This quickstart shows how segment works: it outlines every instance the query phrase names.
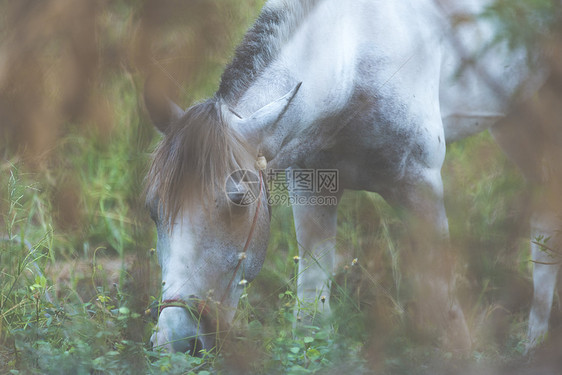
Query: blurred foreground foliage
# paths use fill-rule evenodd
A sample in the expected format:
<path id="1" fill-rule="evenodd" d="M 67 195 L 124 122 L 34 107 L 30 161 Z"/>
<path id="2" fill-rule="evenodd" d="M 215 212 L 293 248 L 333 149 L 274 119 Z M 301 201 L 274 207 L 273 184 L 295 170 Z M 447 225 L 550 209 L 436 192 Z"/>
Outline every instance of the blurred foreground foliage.
<path id="1" fill-rule="evenodd" d="M 2 174 L 7 177 L 10 164 L 18 164 L 26 171 L 38 172 L 32 179 L 40 180 L 40 188 L 51 207 L 57 232 L 64 233 L 68 243 L 58 250 L 69 255 L 100 245 L 106 246 L 119 254 L 136 246 L 134 224 L 138 220 L 145 225 L 142 203 L 142 183 L 148 162 L 148 155 L 157 135 L 143 113 L 142 89 L 145 77 L 155 75 L 174 96 L 188 102 L 211 94 L 217 85 L 222 68 L 229 59 L 232 49 L 259 8 L 261 1 L 250 1 L 242 5 L 233 0 L 213 1 L 105 1 L 77 2 L 66 0 L 34 1 L 0 2 L 0 52 L 3 57 L 0 67 L 0 149 Z M 140 238 L 145 244 L 148 238 Z"/>
<path id="2" fill-rule="evenodd" d="M 340 212 L 338 247 L 348 266 L 357 257 L 357 268 L 339 270 L 339 301 L 330 329 L 313 327 L 295 336 L 292 308 L 296 302 L 293 255 L 298 254 L 289 207 L 275 208 L 267 265 L 241 301 L 237 320 L 243 332 L 233 331 L 222 352 L 199 358 L 154 352 L 145 346 L 152 324 L 144 310 L 159 296 L 157 268 L 148 248 L 154 245 L 154 231 L 142 202 L 142 183 L 151 148 L 158 137 L 144 114 L 141 94 L 145 76 L 156 76 L 162 90 L 186 105 L 213 93 L 234 46 L 263 4 L 263 0 L 122 1 L 23 0 L 0 2 L 0 234 L 0 372 L 64 374 L 105 373 L 263 373 L 274 374 L 339 373 L 353 369 L 353 373 L 408 374 L 448 373 L 464 364 L 449 353 L 437 353 L 411 334 L 407 314 L 416 297 L 401 266 L 408 246 L 403 226 L 389 206 L 373 193 L 345 194 Z M 443 173 L 452 242 L 459 259 L 459 290 L 476 342 L 471 361 L 490 371 L 519 357 L 524 344 L 525 324 L 530 296 L 525 183 L 485 133 L 450 147 Z M 498 43 L 544 49 L 552 69 L 557 71 L 560 2 L 545 0 L 496 1 L 483 16 L 496 21 Z"/>

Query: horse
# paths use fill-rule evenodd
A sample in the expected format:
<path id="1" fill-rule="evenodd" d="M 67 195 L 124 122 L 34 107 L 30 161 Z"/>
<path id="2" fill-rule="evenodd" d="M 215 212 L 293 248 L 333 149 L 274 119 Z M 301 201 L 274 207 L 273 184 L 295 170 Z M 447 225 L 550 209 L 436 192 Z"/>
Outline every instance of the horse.
<path id="1" fill-rule="evenodd" d="M 157 253 L 162 272 L 162 301 L 158 309 L 158 323 L 151 340 L 153 346 L 196 355 L 215 346 L 217 328 L 231 323 L 244 285 L 254 279 L 264 264 L 270 227 L 265 167 L 287 171 L 287 184 L 297 186 L 295 170 L 337 170 L 338 188 L 290 189 L 291 198 L 311 201 L 321 199 L 328 204 L 299 204 L 292 206 L 299 249 L 298 299 L 329 313 L 331 275 L 336 266 L 335 244 L 337 207 L 344 190 L 364 190 L 377 193 L 402 213 L 418 258 L 414 279 L 429 303 L 419 309 L 422 320 L 442 333 L 443 344 L 466 352 L 472 345 L 464 314 L 454 292 L 453 263 L 448 250 L 448 222 L 444 207 L 441 171 L 447 144 L 490 128 L 500 145 L 543 192 L 532 219 L 534 297 L 529 320 L 529 347 L 535 345 L 547 331 L 558 265 L 552 266 L 543 246 L 553 249 L 561 247 L 559 208 L 551 200 L 562 179 L 554 157 L 560 153 L 560 132 L 539 134 L 512 111 L 515 103 L 524 103 L 545 83 L 548 73 L 545 69 L 533 72 L 525 49 L 511 49 L 501 43 L 482 49 L 495 35 L 489 20 L 478 17 L 489 1 L 414 0 L 409 1 L 269 0 L 236 50 L 213 97 L 184 110 L 146 81 L 145 103 L 153 123 L 164 136 L 155 151 L 146 180 L 147 205 L 157 228 Z M 537 242 L 538 238 L 549 238 L 548 244 Z"/>

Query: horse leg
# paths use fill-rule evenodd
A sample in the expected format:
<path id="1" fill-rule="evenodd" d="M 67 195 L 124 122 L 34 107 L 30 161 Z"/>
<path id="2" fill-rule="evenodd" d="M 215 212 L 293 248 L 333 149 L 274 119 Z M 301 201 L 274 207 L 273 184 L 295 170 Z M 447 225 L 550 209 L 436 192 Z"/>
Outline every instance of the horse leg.
<path id="1" fill-rule="evenodd" d="M 329 313 L 330 283 L 334 270 L 337 223 L 337 205 L 341 194 L 331 195 L 324 195 L 313 193 L 296 192 L 292 190 L 290 194 L 293 203 L 292 207 L 299 250 L 298 271 L 298 284 L 297 291 L 300 311 L 295 311 L 300 317 L 305 316 L 312 319 L 318 312 Z M 325 198 L 332 199 L 334 202 L 320 201 Z"/>
<path id="2" fill-rule="evenodd" d="M 560 89 L 547 84 L 540 91 L 537 99 L 518 107 L 516 111 L 491 128 L 491 132 L 498 144 L 511 160 L 517 165 L 524 175 L 532 191 L 531 210 L 531 253 L 533 264 L 533 282 L 534 294 L 529 318 L 527 351 L 538 345 L 547 332 L 559 267 L 562 248 L 562 201 L 559 195 L 562 190 L 562 170 L 558 164 L 562 158 L 562 129 L 559 125 L 562 118 L 562 109 L 559 105 Z"/>
<path id="3" fill-rule="evenodd" d="M 395 188 L 391 193 L 386 195 L 389 202 L 405 210 L 404 217 L 412 243 L 412 253 L 408 255 L 407 265 L 412 270 L 415 302 L 415 318 L 418 322 L 418 330 L 425 335 L 440 336 L 443 345 L 449 350 L 464 353 L 469 352 L 471 345 L 471 339 L 464 315 L 454 291 L 454 258 L 451 254 L 448 233 L 448 224 L 443 201 L 443 190 L 440 169 L 434 168 L 415 173 L 417 182 L 403 184 L 401 188 Z"/>
<path id="4" fill-rule="evenodd" d="M 527 350 L 531 349 L 543 340 L 548 330 L 549 321 L 560 262 L 559 252 L 562 248 L 562 236 L 558 233 L 562 227 L 562 223 L 560 219 L 544 213 L 536 213 L 531 222 L 531 241 L 532 261 L 534 262 L 533 277 L 534 292 L 532 305 L 529 318 Z"/>

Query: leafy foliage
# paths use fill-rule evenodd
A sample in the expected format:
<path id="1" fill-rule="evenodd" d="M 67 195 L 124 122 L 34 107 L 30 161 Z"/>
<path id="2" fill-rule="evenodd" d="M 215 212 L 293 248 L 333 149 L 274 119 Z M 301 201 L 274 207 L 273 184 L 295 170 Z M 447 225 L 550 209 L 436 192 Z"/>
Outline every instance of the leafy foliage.
<path id="1" fill-rule="evenodd" d="M 178 96 L 187 103 L 213 93 L 231 46 L 213 39 L 213 33 L 195 24 L 207 18 L 190 14 L 190 28 L 177 29 L 185 9 L 168 19 L 166 10 L 154 17 L 170 20 L 158 43 L 151 40 L 140 46 L 152 52 L 156 62 L 137 55 L 135 68 L 125 55 L 140 53 L 126 47 L 137 27 L 156 28 L 144 17 L 151 2 L 114 1 L 99 13 L 99 50 L 105 64 L 94 87 L 86 85 L 96 104 L 84 105 L 98 116 L 64 116 L 64 125 L 58 124 L 58 136 L 42 166 L 24 162 L 8 147 L 2 151 L 7 161 L 0 165 L 0 222 L 3 226 L 0 244 L 0 373 L 61 374 L 227 374 L 237 371 L 249 374 L 338 374 L 342 373 L 417 374 L 457 372 L 468 361 L 450 353 L 436 352 L 434 344 L 414 334 L 409 315 L 416 300 L 411 281 L 403 266 L 408 258 L 408 239 L 398 215 L 376 194 L 362 193 L 345 194 L 339 213 L 338 249 L 345 261 L 334 278 L 334 315 L 297 328 L 293 306 L 310 309 L 296 298 L 296 244 L 290 208 L 280 206 L 274 210 L 272 233 L 265 267 L 254 283 L 246 287 L 232 330 L 222 349 L 199 358 L 155 351 L 146 345 L 154 323 L 145 313 L 151 302 L 159 299 L 158 267 L 149 249 L 155 242 L 154 228 L 143 208 L 142 185 L 150 150 L 157 138 L 141 110 L 141 71 L 164 68 L 189 82 L 189 92 L 181 90 Z M 451 240 L 458 260 L 458 289 L 476 342 L 470 360 L 478 366 L 499 365 L 520 357 L 524 346 L 525 324 L 531 289 L 527 234 L 524 221 L 525 183 L 485 133 L 450 147 L 444 169 L 446 202 L 450 221 Z M 496 21 L 498 42 L 506 40 L 512 48 L 532 45 L 556 25 L 559 3 L 546 0 L 499 0 L 483 15 Z M 222 25 L 217 38 L 233 45 L 263 1 L 244 2 L 229 1 L 208 23 Z M 66 37 L 33 52 L 38 61 L 50 60 L 68 41 Z M 48 99 L 60 104 L 57 98 L 70 96 L 65 87 L 53 84 Z M 195 42 L 202 38 L 212 46 L 207 54 L 193 53 L 203 48 Z M 108 260 L 118 260 L 117 276 L 112 279 Z M 192 2 L 195 6 L 215 10 L 216 2 Z M 69 275 L 58 274 L 69 263 Z M 191 54 L 178 53 L 178 43 Z M 85 259 L 86 266 L 80 269 L 75 262 Z M 547 247 L 548 239 L 536 239 Z M 3 20 L 2 36 L 8 33 Z"/>
<path id="2" fill-rule="evenodd" d="M 497 42 L 506 41 L 511 49 L 523 47 L 535 52 L 540 52 L 541 44 L 552 35 L 552 31 L 557 27 L 557 23 L 560 18 L 560 3 L 552 0 L 497 0 L 490 5 L 481 17 L 484 17 L 493 20 L 496 26 L 495 33 L 495 39 Z"/>

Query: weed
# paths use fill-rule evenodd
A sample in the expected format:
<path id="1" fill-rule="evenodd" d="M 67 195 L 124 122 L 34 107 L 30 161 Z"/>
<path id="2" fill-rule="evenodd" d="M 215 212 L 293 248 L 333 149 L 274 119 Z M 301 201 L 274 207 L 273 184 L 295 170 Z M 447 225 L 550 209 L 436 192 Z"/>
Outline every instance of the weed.
<path id="1" fill-rule="evenodd" d="M 296 324 L 300 315 L 323 313 L 297 299 L 298 248 L 290 207 L 274 208 L 268 256 L 262 271 L 253 283 L 245 285 L 235 321 L 219 351 L 197 357 L 159 352 L 146 344 L 155 323 L 144 314 L 150 304 L 159 301 L 160 287 L 155 257 L 146 250 L 155 244 L 155 231 L 142 202 L 142 182 L 148 162 L 148 153 L 158 139 L 141 112 L 141 78 L 121 61 L 96 86 L 96 96 L 106 104 L 108 124 L 88 127 L 73 120 L 66 124 L 44 168 L 31 174 L 23 163 L 0 164 L 0 179 L 2 238 L 0 245 L 0 373 L 59 374 L 288 374 L 341 373 L 428 374 L 444 365 L 444 373 L 455 373 L 465 362 L 452 353 L 437 352 L 433 343 L 416 336 L 410 319 L 418 297 L 404 264 L 408 262 L 409 240 L 404 226 L 396 213 L 377 195 L 363 192 L 345 193 L 339 209 L 337 249 L 344 261 L 333 279 L 332 301 L 332 317 Z M 476 342 L 470 360 L 478 364 L 504 364 L 520 357 L 524 347 L 525 325 L 531 290 L 527 232 L 519 218 L 524 210 L 523 180 L 485 133 L 451 146 L 443 170 L 452 248 L 457 259 L 457 288 Z M 99 35 L 105 46 L 122 47 L 134 28 L 141 2 L 131 5 L 117 1 L 102 16 L 103 34 Z M 221 43 L 221 50 L 204 54 L 205 62 L 190 74 L 192 86 L 180 92 L 185 104 L 213 93 L 228 53 Z M 237 5 L 223 22 L 233 32 L 228 43 L 235 44 L 245 27 L 240 25 L 257 12 L 263 1 L 259 0 Z M 194 36 L 192 30 L 167 33 L 160 46 L 169 50 L 183 38 L 192 43 Z M 512 27 L 505 29 L 514 44 L 530 42 L 517 20 L 512 20 Z M 552 253 L 547 238 L 535 238 L 545 252 Z M 550 12 L 550 3 L 539 1 L 539 12 Z M 193 58 L 180 56 L 171 59 L 194 65 Z M 109 260 L 118 264 L 116 276 L 111 276 Z M 515 8 L 527 8 L 529 4 L 517 0 Z M 68 266 L 67 276 L 57 274 Z M 525 25 L 534 21 L 525 16 Z"/>

